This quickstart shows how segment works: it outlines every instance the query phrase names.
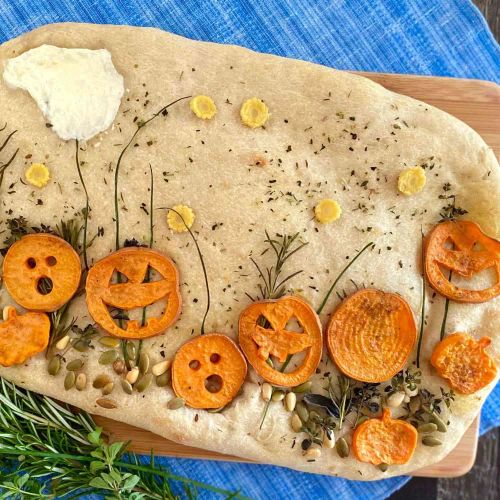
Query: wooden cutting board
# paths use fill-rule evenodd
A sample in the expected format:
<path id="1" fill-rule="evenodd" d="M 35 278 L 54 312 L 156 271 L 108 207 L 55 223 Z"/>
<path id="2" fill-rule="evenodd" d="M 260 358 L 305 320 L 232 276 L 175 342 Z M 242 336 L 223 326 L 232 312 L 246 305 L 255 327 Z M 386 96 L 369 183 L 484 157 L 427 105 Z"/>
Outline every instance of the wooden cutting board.
<path id="1" fill-rule="evenodd" d="M 477 131 L 494 151 L 497 157 L 500 158 L 500 87 L 494 83 L 472 80 L 375 73 L 360 73 L 391 90 L 424 101 L 457 117 Z M 122 441 L 132 440 L 131 449 L 136 452 L 148 454 L 153 450 L 155 454 L 183 458 L 193 458 L 244 462 L 244 459 L 220 454 L 196 448 L 180 445 L 162 438 L 147 431 L 101 417 L 96 417 L 96 421 L 112 434 L 112 439 Z M 414 476 L 441 477 L 456 477 L 467 473 L 474 464 L 477 448 L 479 421 L 476 419 L 456 447 L 445 459 L 438 463 L 417 471 Z"/>

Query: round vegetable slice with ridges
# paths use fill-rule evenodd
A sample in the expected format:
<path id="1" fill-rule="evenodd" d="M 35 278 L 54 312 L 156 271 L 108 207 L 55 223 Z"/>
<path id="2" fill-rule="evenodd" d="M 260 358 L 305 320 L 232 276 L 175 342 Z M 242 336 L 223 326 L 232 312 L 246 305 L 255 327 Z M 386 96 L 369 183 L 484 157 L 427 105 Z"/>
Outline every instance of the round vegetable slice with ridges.
<path id="1" fill-rule="evenodd" d="M 414 317 L 410 307 L 399 295 L 374 289 L 364 289 L 350 296 L 334 311 L 327 328 L 327 343 L 330 356 L 344 374 L 356 380 L 373 383 L 386 381 L 403 369 L 415 345 L 417 333 Z"/>
<path id="2" fill-rule="evenodd" d="M 238 346 L 227 336 L 217 333 L 210 333 L 193 339 L 184 344 L 177 352 L 172 364 L 172 384 L 175 394 L 184 400 L 189 407 L 202 409 L 212 409 L 224 407 L 237 395 L 245 379 L 247 371 L 247 363 Z"/>
<path id="3" fill-rule="evenodd" d="M 493 360 L 485 351 L 486 347 L 490 345 L 491 341 L 490 337 L 483 337 L 478 341 L 464 333 L 453 333 L 437 344 L 431 356 L 431 363 L 441 377 L 447 379 L 451 387 L 457 392 L 464 394 L 473 394 L 493 381 L 496 377 L 497 369 Z"/>
<path id="4" fill-rule="evenodd" d="M 354 454 L 357 460 L 378 465 L 384 463 L 389 465 L 396 464 L 406 464 L 412 457 L 417 445 L 418 435 L 417 430 L 409 423 L 402 420 L 391 418 L 391 411 L 385 407 L 381 418 L 377 418 L 369 419 L 359 425 L 355 430 L 352 441 L 352 446 Z"/>

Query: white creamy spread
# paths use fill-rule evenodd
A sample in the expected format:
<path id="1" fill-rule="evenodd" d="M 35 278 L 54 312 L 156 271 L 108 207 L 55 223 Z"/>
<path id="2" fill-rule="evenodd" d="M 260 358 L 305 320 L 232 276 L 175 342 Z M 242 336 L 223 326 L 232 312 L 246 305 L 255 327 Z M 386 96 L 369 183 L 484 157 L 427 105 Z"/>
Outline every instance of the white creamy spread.
<path id="1" fill-rule="evenodd" d="M 40 108 L 45 118 L 52 126 L 53 131 L 64 140 L 76 139 L 87 140 L 108 128 L 115 119 L 124 91 L 123 77 L 116 71 L 108 50 L 68 49 L 47 45 L 43 45 L 28 51 L 17 57 L 6 61 L 3 77 L 8 86 L 28 91 Z"/>

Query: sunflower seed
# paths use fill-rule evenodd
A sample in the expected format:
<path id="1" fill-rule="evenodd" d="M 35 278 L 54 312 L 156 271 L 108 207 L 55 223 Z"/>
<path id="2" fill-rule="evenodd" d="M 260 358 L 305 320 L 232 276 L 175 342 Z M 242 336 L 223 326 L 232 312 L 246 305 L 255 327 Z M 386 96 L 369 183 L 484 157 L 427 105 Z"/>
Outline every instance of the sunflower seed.
<path id="1" fill-rule="evenodd" d="M 168 371 L 156 377 L 156 385 L 159 387 L 163 387 L 167 386 L 170 381 L 171 375 L 172 374 Z"/>
<path id="2" fill-rule="evenodd" d="M 127 381 L 131 384 L 135 384 L 136 380 L 137 381 L 139 374 L 139 369 L 138 367 L 134 367 L 131 371 L 127 373 L 126 378 Z"/>
<path id="3" fill-rule="evenodd" d="M 104 374 L 100 374 L 102 375 L 98 375 L 94 380 L 92 384 L 94 388 L 99 389 L 103 388 L 106 385 L 111 382 L 111 378 Z"/>
<path id="4" fill-rule="evenodd" d="M 84 364 L 83 360 L 79 359 L 74 359 L 66 365 L 66 369 L 69 371 L 77 371 L 81 369 L 84 365 Z"/>
<path id="5" fill-rule="evenodd" d="M 318 459 L 321 455 L 321 448 L 316 444 L 314 444 L 311 446 L 305 451 L 304 456 L 309 460 L 314 460 Z"/>
<path id="6" fill-rule="evenodd" d="M 392 408 L 395 408 L 400 406 L 403 402 L 405 398 L 405 393 L 401 391 L 402 392 L 396 392 L 391 395 L 387 398 L 387 405 Z"/>
<path id="7" fill-rule="evenodd" d="M 385 472 L 388 470 L 389 466 L 387 463 L 382 463 L 377 466 L 380 471 Z"/>
<path id="8" fill-rule="evenodd" d="M 119 375 L 120 375 L 124 372 L 125 368 L 125 364 L 123 360 L 122 359 L 118 359 L 113 362 L 113 370 Z"/>
<path id="9" fill-rule="evenodd" d="M 123 379 L 121 381 L 121 386 L 124 392 L 127 394 L 131 395 L 133 392 L 133 388 L 132 386 L 127 380 Z"/>
<path id="10" fill-rule="evenodd" d="M 277 402 L 282 401 L 285 397 L 285 393 L 281 390 L 275 390 L 272 394 L 271 398 L 273 402 Z"/>
<path id="11" fill-rule="evenodd" d="M 134 387 L 139 393 L 143 392 L 150 386 L 153 379 L 153 375 L 151 374 L 145 374 L 134 386 Z"/>
<path id="12" fill-rule="evenodd" d="M 103 408 L 108 409 L 115 409 L 119 406 L 118 405 L 114 400 L 107 398 L 100 398 L 96 400 L 96 403 Z"/>
<path id="13" fill-rule="evenodd" d="M 165 360 L 160 362 L 152 366 L 152 373 L 157 377 L 162 375 L 166 372 L 167 372 L 170 367 L 172 362 L 169 358 Z"/>
<path id="14" fill-rule="evenodd" d="M 107 384 L 102 388 L 102 394 L 104 395 L 108 395 L 112 393 L 114 389 L 114 384 L 115 383 L 111 382 Z"/>
<path id="15" fill-rule="evenodd" d="M 335 444 L 335 436 L 332 430 L 330 429 L 326 429 L 323 436 L 323 446 L 326 448 L 330 449 L 334 448 Z"/>
<path id="16" fill-rule="evenodd" d="M 117 360 L 118 356 L 118 352 L 115 350 L 109 350 L 102 353 L 99 358 L 99 364 L 104 365 L 108 365 L 113 363 Z"/>
<path id="17" fill-rule="evenodd" d="M 74 385 L 76 380 L 76 377 L 75 372 L 71 371 L 67 373 L 67 374 L 64 381 L 64 387 L 66 391 L 70 390 Z"/>
<path id="18" fill-rule="evenodd" d="M 128 355 L 131 360 L 135 360 L 136 356 L 136 347 L 134 342 L 132 341 L 127 341 L 126 346 L 126 350 Z"/>
<path id="19" fill-rule="evenodd" d="M 296 397 L 295 393 L 291 392 L 288 392 L 285 397 L 284 402 L 285 409 L 290 412 L 294 410 L 296 405 Z"/>
<path id="20" fill-rule="evenodd" d="M 106 347 L 115 348 L 120 344 L 120 340 L 118 338 L 114 337 L 105 336 L 100 338 L 99 341 L 100 344 Z"/>
<path id="21" fill-rule="evenodd" d="M 185 402 L 184 399 L 176 397 L 172 399 L 167 403 L 167 408 L 171 410 L 176 410 L 181 408 L 185 406 Z"/>
<path id="22" fill-rule="evenodd" d="M 77 390 L 80 391 L 84 390 L 87 384 L 87 378 L 85 373 L 79 373 L 76 379 L 75 385 Z M 74 375 L 74 371 L 69 373 L 73 373 Z"/>
<path id="23" fill-rule="evenodd" d="M 436 414 L 432 413 L 429 418 L 430 422 L 434 423 L 437 427 L 438 431 L 443 433 L 447 432 L 447 426 L 443 420 Z"/>
<path id="24" fill-rule="evenodd" d="M 146 353 L 141 353 L 138 366 L 141 374 L 144 374 L 148 372 L 150 364 L 150 359 L 148 354 Z"/>
<path id="25" fill-rule="evenodd" d="M 305 423 L 308 421 L 309 417 L 309 412 L 307 408 L 302 401 L 299 401 L 296 405 L 296 411 L 302 422 Z"/>
<path id="26" fill-rule="evenodd" d="M 442 441 L 441 441 L 438 439 L 431 436 L 425 436 L 424 438 L 423 436 L 422 443 L 423 445 L 433 447 L 442 445 Z"/>
<path id="27" fill-rule="evenodd" d="M 296 393 L 303 393 L 311 391 L 312 383 L 311 381 L 307 381 L 293 388 L 292 387 L 292 391 Z"/>
<path id="28" fill-rule="evenodd" d="M 336 442 L 335 446 L 337 453 L 338 454 L 340 458 L 344 458 L 348 457 L 350 451 L 349 446 L 345 438 L 341 437 Z"/>
<path id="29" fill-rule="evenodd" d="M 47 369 L 49 374 L 53 376 L 55 376 L 59 373 L 61 366 L 60 356 L 55 356 L 49 361 Z"/>
<path id="30" fill-rule="evenodd" d="M 271 385 L 266 382 L 262 384 L 261 391 L 261 396 L 264 401 L 270 401 L 271 397 L 272 397 L 273 389 Z"/>
<path id="31" fill-rule="evenodd" d="M 300 432 L 302 428 L 302 422 L 298 414 L 296 413 L 295 412 L 292 416 L 291 421 L 291 426 L 295 433 L 296 432 Z"/>
<path id="32" fill-rule="evenodd" d="M 434 423 L 426 423 L 418 426 L 418 432 L 425 433 L 431 433 L 437 431 L 437 425 Z"/>
<path id="33" fill-rule="evenodd" d="M 68 346 L 70 339 L 69 335 L 66 335 L 60 339 L 55 345 L 56 349 L 60 350 L 64 350 Z"/>

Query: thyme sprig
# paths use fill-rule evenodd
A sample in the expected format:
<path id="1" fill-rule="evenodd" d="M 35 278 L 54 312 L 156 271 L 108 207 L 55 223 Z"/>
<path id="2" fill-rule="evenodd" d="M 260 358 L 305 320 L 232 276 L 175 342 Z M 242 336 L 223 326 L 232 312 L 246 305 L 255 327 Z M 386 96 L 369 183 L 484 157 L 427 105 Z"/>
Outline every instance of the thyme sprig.
<path id="1" fill-rule="evenodd" d="M 149 464 L 143 464 L 135 454 L 127 452 L 128 443 L 119 442 L 107 444 L 101 429 L 95 425 L 90 415 L 83 411 L 76 413 L 69 405 L 57 403 L 50 398 L 26 390 L 0 378 L 0 454 L 2 466 L 0 473 L 0 497 L 21 500 L 27 498 L 80 498 L 85 495 L 94 494 L 106 495 L 107 499 L 152 500 L 195 498 L 197 489 L 202 489 L 213 495 L 241 499 L 246 498 L 238 492 L 233 493 L 195 480 L 172 474 L 167 470 L 156 466 L 152 456 Z M 183 496 L 175 493 L 175 482 L 183 486 Z"/>

